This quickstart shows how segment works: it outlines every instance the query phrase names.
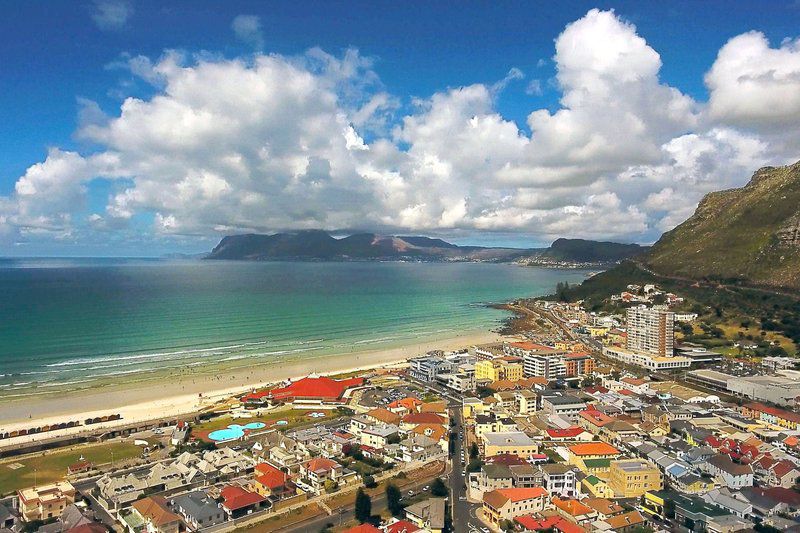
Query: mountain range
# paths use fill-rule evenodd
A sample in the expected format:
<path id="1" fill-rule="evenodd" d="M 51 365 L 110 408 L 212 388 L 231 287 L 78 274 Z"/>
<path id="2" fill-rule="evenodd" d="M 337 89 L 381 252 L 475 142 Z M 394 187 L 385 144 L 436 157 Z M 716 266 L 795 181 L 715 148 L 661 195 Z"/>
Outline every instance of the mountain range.
<path id="1" fill-rule="evenodd" d="M 522 248 L 459 246 L 440 239 L 421 236 L 384 236 L 371 233 L 358 233 L 337 239 L 324 230 L 307 230 L 295 232 L 265 235 L 253 234 L 225 236 L 209 255 L 207 259 L 248 260 L 408 260 L 431 261 L 483 261 L 500 262 L 523 261 L 535 263 L 571 262 L 576 263 L 608 264 L 642 253 L 646 248 L 633 244 L 590 241 L 578 239 L 558 239 L 548 248 Z"/>

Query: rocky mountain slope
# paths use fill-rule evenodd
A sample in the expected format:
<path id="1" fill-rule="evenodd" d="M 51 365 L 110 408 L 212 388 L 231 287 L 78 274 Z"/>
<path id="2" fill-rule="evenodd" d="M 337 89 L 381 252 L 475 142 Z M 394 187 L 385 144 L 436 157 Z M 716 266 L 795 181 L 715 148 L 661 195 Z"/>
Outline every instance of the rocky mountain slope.
<path id="1" fill-rule="evenodd" d="M 796 290 L 800 289 L 800 162 L 784 167 L 765 167 L 758 170 L 744 187 L 711 193 L 701 201 L 693 216 L 672 230 L 664 234 L 643 259 L 645 266 L 658 274 L 699 279 L 717 280 L 725 283 L 771 287 Z"/>

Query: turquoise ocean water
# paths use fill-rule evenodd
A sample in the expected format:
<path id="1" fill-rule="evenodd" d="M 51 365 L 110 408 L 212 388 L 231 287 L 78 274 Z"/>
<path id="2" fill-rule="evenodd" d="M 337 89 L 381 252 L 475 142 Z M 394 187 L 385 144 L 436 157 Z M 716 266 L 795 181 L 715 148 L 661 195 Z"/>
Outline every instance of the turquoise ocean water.
<path id="1" fill-rule="evenodd" d="M 581 282 L 586 271 L 546 269 L 501 264 L 362 262 L 340 263 L 244 262 L 97 259 L 0 259 L 0 400 L 53 391 L 89 388 L 100 381 L 125 381 L 168 369 L 217 365 L 242 366 L 264 364 L 280 359 L 309 358 L 354 351 L 381 349 L 431 339 L 452 337 L 459 331 L 495 328 L 507 314 L 484 304 L 550 293 L 558 281 Z"/>

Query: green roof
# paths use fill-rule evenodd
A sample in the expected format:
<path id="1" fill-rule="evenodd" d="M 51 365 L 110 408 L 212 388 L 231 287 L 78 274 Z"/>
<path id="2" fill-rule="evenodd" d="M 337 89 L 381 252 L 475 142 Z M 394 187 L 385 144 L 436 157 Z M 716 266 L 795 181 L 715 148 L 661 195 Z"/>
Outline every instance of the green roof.
<path id="1" fill-rule="evenodd" d="M 584 460 L 584 464 L 588 469 L 592 469 L 609 468 L 611 460 L 609 459 L 604 459 L 588 459 Z"/>
<path id="2" fill-rule="evenodd" d="M 674 505 L 683 509 L 690 518 L 695 519 L 700 516 L 705 516 L 710 517 L 727 515 L 729 513 L 715 506 L 709 504 L 700 498 L 687 496 L 681 494 L 674 498 Z"/>
<path id="3" fill-rule="evenodd" d="M 593 486 L 601 482 L 601 480 L 595 476 L 594 475 L 590 475 L 585 478 L 586 482 Z"/>

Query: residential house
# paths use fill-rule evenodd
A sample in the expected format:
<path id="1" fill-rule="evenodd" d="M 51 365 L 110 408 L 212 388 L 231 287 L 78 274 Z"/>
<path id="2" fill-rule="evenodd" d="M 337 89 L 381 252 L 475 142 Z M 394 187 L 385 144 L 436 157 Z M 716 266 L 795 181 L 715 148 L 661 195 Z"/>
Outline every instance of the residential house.
<path id="1" fill-rule="evenodd" d="M 572 423 L 578 422 L 580 412 L 586 409 L 586 403 L 577 397 L 572 395 L 563 395 L 550 394 L 541 396 L 541 410 L 551 415 L 558 416 L 567 420 Z"/>
<path id="2" fill-rule="evenodd" d="M 621 453 L 618 449 L 604 442 L 591 442 L 578 444 L 568 447 L 568 464 L 576 466 L 582 471 L 588 474 L 604 474 L 610 467 L 610 461 L 619 457 Z"/>
<path id="3" fill-rule="evenodd" d="M 175 512 L 181 516 L 190 530 L 198 530 L 224 522 L 228 518 L 218 503 L 207 494 L 201 490 L 196 490 L 191 492 L 172 498 L 171 505 Z"/>
<path id="4" fill-rule="evenodd" d="M 548 502 L 549 495 L 543 487 L 532 487 L 530 488 L 515 488 L 499 489 L 483 494 L 483 506 L 484 518 L 496 527 L 502 520 L 512 520 L 519 516 L 543 511 Z"/>
<path id="5" fill-rule="evenodd" d="M 614 498 L 614 492 L 605 480 L 603 480 L 594 475 L 590 475 L 583 478 L 580 485 L 584 488 L 585 492 L 597 498 Z"/>
<path id="6" fill-rule="evenodd" d="M 321 494 L 325 489 L 326 482 L 335 485 L 345 477 L 344 467 L 332 459 L 317 457 L 306 462 L 301 466 L 300 471 L 301 480 L 297 483 L 303 488 L 307 488 L 317 494 Z"/>
<path id="7" fill-rule="evenodd" d="M 66 507 L 75 502 L 75 488 L 67 480 L 32 488 L 22 489 L 17 492 L 20 513 L 24 521 L 45 520 L 60 516 Z"/>
<path id="8" fill-rule="evenodd" d="M 541 484 L 551 495 L 570 498 L 577 496 L 579 492 L 577 484 L 577 471 L 575 467 L 568 465 L 557 463 L 548 463 L 537 466 L 542 476 Z"/>
<path id="9" fill-rule="evenodd" d="M 587 524 L 597 519 L 598 514 L 595 510 L 576 499 L 565 499 L 555 497 L 551 500 L 559 514 L 568 520 L 577 524 Z"/>
<path id="10" fill-rule="evenodd" d="M 406 518 L 415 525 L 421 528 L 425 528 L 433 533 L 441 533 L 445 526 L 445 513 L 446 501 L 442 498 L 429 498 L 429 499 L 409 505 L 405 509 Z"/>
<path id="11" fill-rule="evenodd" d="M 636 510 L 616 515 L 603 519 L 603 522 L 609 526 L 611 530 L 620 533 L 625 533 L 637 530 L 641 530 L 646 524 L 646 520 L 639 511 Z"/>
<path id="12" fill-rule="evenodd" d="M 427 461 L 433 458 L 441 457 L 445 453 L 438 441 L 424 435 L 413 434 L 407 438 L 400 441 L 396 448 L 395 456 L 397 460 L 405 462 L 422 461 Z M 387 453 L 391 448 L 389 446 Z"/>
<path id="13" fill-rule="evenodd" d="M 287 491 L 288 475 L 281 470 L 267 463 L 263 463 L 256 464 L 252 485 L 256 492 L 265 497 L 281 497 Z"/>
<path id="14" fill-rule="evenodd" d="M 737 489 L 752 486 L 754 481 L 754 474 L 752 466 L 745 464 L 735 463 L 728 455 L 722 454 L 718 454 L 713 456 L 701 465 L 704 471 L 714 476 L 723 485 L 731 489 Z"/>
<path id="15" fill-rule="evenodd" d="M 130 533 L 179 533 L 182 523 L 180 517 L 169 509 L 166 500 L 163 496 L 153 496 L 138 500 L 132 504 L 130 514 L 122 518 Z"/>
<path id="16" fill-rule="evenodd" d="M 485 457 L 501 454 L 512 454 L 524 458 L 537 453 L 539 446 L 538 442 L 522 432 L 516 431 L 510 432 L 491 432 L 482 434 L 479 441 L 482 452 Z"/>
<path id="17" fill-rule="evenodd" d="M 233 519 L 248 515 L 270 505 L 267 499 L 263 496 L 238 485 L 229 485 L 222 488 L 220 492 L 222 499 L 221 508 L 227 514 L 229 518 Z"/>

